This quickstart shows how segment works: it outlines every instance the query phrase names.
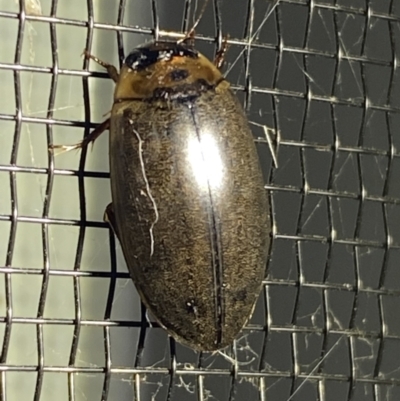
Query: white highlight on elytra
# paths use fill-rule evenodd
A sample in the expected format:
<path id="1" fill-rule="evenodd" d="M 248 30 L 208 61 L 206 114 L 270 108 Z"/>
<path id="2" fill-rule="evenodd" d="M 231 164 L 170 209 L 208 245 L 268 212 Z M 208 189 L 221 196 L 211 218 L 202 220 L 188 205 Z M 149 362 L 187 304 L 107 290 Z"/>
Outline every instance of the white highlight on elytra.
<path id="1" fill-rule="evenodd" d="M 210 186 L 212 189 L 216 189 L 221 185 L 223 176 L 223 164 L 217 144 L 214 137 L 207 132 L 203 132 L 200 136 L 200 141 L 196 138 L 191 138 L 188 143 L 188 160 L 193 171 L 196 181 L 202 189 L 206 189 Z"/>
<path id="2" fill-rule="evenodd" d="M 155 218 L 151 225 L 149 230 L 151 242 L 151 246 L 150 257 L 154 254 L 154 237 L 153 230 L 155 225 L 159 219 L 159 215 L 156 203 L 154 198 L 151 192 L 150 187 L 145 170 L 145 167 L 142 153 L 143 149 L 143 141 L 140 136 L 138 132 L 134 129 L 133 130 L 137 138 L 139 143 L 138 148 L 138 153 L 142 171 L 142 175 L 145 182 L 147 195 L 152 203 L 155 215 Z M 134 122 L 130 121 L 131 125 Z"/>

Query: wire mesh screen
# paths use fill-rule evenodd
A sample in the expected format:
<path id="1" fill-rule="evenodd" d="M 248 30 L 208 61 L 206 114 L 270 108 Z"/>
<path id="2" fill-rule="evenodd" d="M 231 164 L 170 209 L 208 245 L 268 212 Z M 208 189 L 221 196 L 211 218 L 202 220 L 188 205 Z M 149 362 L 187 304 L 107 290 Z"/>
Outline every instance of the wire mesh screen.
<path id="1" fill-rule="evenodd" d="M 202 1 L 108 0 L 0 0 L 0 130 L 0 254 L 1 260 L 0 317 L 1 337 L 0 400 L 255 400 L 388 401 L 400 399 L 400 179 L 400 105 L 398 57 L 400 41 L 400 1 L 384 0 L 267 1 L 263 0 L 210 1 L 196 32 L 196 48 L 212 59 L 225 34 L 230 36 L 224 71 L 246 109 L 252 127 L 272 207 L 273 243 L 263 289 L 253 316 L 235 343 L 220 353 L 197 353 L 173 341 L 147 314 L 130 279 L 119 244 L 103 219 L 103 211 L 110 201 L 107 133 L 98 139 L 92 150 L 65 153 L 54 157 L 48 150 L 49 143 L 74 144 L 101 122 L 112 106 L 113 83 L 99 66 L 80 57 L 84 48 L 101 59 L 120 67 L 123 57 L 137 45 L 155 38 L 180 39 L 202 7 Z M 268 141 L 263 125 L 271 128 Z"/>

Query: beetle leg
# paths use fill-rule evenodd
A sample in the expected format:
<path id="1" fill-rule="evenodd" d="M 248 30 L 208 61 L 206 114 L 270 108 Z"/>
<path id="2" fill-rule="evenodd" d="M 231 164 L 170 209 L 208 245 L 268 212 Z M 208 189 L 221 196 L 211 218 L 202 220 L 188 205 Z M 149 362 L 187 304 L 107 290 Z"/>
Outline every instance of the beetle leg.
<path id="1" fill-rule="evenodd" d="M 48 149 L 57 153 L 61 153 L 81 148 L 85 148 L 89 143 L 93 144 L 96 139 L 105 131 L 109 129 L 110 125 L 110 119 L 108 118 L 96 128 L 87 136 L 79 143 L 72 145 L 51 145 Z M 88 59 L 92 59 L 103 67 L 106 68 L 109 75 L 113 80 L 114 82 L 118 82 L 119 76 L 117 69 L 113 66 L 103 61 L 92 55 L 86 50 L 84 50 L 83 55 Z"/>
<path id="2" fill-rule="evenodd" d="M 221 46 L 216 53 L 214 61 L 214 65 L 220 70 L 223 65 L 225 56 L 229 46 L 228 44 L 228 40 L 229 36 L 225 36 L 222 42 Z"/>
<path id="3" fill-rule="evenodd" d="M 195 30 L 191 31 L 182 39 L 176 42 L 179 43 L 183 43 L 191 45 L 189 46 L 194 46 L 195 36 Z"/>
<path id="4" fill-rule="evenodd" d="M 105 212 L 104 213 L 104 221 L 108 223 L 116 236 L 117 236 L 118 240 L 120 240 L 119 231 L 118 233 L 117 225 L 114 212 L 112 203 L 110 203 L 106 208 Z"/>
<path id="5" fill-rule="evenodd" d="M 57 153 L 61 153 L 77 149 L 84 148 L 89 145 L 90 141 L 93 144 L 96 139 L 105 131 L 109 129 L 110 125 L 110 118 L 109 118 L 103 122 L 98 126 L 88 135 L 80 142 L 76 144 L 72 145 L 50 145 L 49 150 L 56 150 Z"/>
<path id="6" fill-rule="evenodd" d="M 205 0 L 203 4 L 202 8 L 198 17 L 194 23 L 192 27 L 188 32 L 183 39 L 177 41 L 178 45 L 180 43 L 185 43 L 188 38 L 189 40 L 189 38 L 194 40 L 195 32 L 196 27 L 197 27 L 201 20 L 203 16 L 209 1 L 210 0 Z"/>
<path id="7" fill-rule="evenodd" d="M 91 59 L 106 69 L 109 75 L 113 81 L 117 83 L 119 78 L 119 74 L 116 68 L 112 65 L 103 61 L 92 55 L 85 49 L 83 53 L 86 59 Z"/>

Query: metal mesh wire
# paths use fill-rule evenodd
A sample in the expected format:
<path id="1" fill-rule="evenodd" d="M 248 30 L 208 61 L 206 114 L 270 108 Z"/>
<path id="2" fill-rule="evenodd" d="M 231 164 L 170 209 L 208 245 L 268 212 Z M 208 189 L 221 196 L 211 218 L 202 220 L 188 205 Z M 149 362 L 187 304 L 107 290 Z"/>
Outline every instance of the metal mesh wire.
<path id="1" fill-rule="evenodd" d="M 100 138 L 92 151 L 71 152 L 54 158 L 47 150 L 49 143 L 76 143 L 104 118 L 111 106 L 113 85 L 100 68 L 78 57 L 83 48 L 118 67 L 130 48 L 156 37 L 176 37 L 191 24 L 196 5 L 194 1 L 64 0 L 0 0 L 0 83 L 0 255 L 1 261 L 0 320 L 1 335 L 0 400 L 300 400 L 340 400 L 387 401 L 400 399 L 400 179 L 400 105 L 398 57 L 400 41 L 400 1 L 344 0 L 306 1 L 281 0 L 276 8 L 267 0 L 211 1 L 196 33 L 198 48 L 211 58 L 226 33 L 230 35 L 225 71 L 248 111 L 249 120 L 275 129 L 271 146 L 279 162 L 275 169 L 262 126 L 253 127 L 274 218 L 273 244 L 264 288 L 252 319 L 235 344 L 222 355 L 198 354 L 170 340 L 163 329 L 150 322 L 128 275 L 119 245 L 101 218 L 109 200 L 107 134 Z"/>

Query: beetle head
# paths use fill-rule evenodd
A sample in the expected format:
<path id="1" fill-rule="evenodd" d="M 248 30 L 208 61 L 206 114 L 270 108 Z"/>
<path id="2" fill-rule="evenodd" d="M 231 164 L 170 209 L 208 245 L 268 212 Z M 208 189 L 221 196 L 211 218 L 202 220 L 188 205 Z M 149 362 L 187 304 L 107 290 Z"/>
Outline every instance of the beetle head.
<path id="1" fill-rule="evenodd" d="M 194 87 L 214 87 L 224 79 L 219 70 L 212 62 L 202 55 L 191 45 L 185 42 L 178 42 L 158 41 L 148 44 L 142 45 L 131 52 L 125 59 L 115 91 L 115 101 L 119 101 L 135 99 L 151 99 L 158 93 L 177 93 L 185 88 Z"/>

